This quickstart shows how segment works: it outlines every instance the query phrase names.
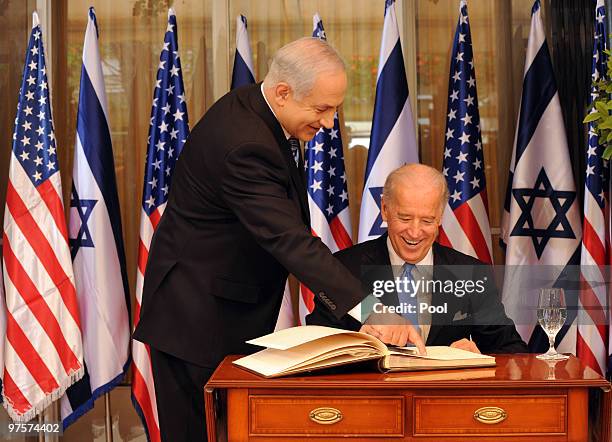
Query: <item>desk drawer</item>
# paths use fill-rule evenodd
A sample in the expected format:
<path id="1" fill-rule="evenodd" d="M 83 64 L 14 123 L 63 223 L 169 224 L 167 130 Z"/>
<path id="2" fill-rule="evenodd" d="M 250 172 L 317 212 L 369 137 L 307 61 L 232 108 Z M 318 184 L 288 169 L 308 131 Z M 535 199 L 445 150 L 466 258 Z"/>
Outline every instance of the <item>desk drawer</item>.
<path id="1" fill-rule="evenodd" d="M 414 396 L 414 435 L 466 435 L 515 435 L 522 434 L 557 435 L 566 433 L 567 407 L 567 398 L 563 395 L 534 396 L 530 395 L 520 396 L 495 395 L 497 396 Z"/>
<path id="2" fill-rule="evenodd" d="M 319 396 L 250 395 L 249 400 L 249 432 L 251 436 L 274 436 L 297 437 L 308 434 L 321 437 L 342 435 L 349 436 L 382 436 L 395 437 L 404 435 L 404 396 Z"/>

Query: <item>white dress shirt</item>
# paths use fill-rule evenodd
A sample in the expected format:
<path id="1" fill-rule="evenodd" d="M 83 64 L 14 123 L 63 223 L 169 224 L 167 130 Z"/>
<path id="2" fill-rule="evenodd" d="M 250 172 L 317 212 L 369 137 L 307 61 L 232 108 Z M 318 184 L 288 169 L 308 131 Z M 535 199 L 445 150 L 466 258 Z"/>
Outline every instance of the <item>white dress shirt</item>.
<path id="1" fill-rule="evenodd" d="M 423 278 L 424 282 L 430 280 L 433 276 L 433 249 L 430 247 L 429 251 L 419 262 L 415 263 L 415 267 L 412 271 L 412 275 L 415 281 Z M 403 270 L 403 266 L 406 262 L 397 254 L 393 247 L 389 237 L 386 242 L 390 261 L 393 271 L 394 277 L 400 277 Z M 419 313 L 417 309 L 417 316 L 421 334 L 423 341 L 426 341 L 431 327 L 431 314 L 427 312 Z M 416 294 L 418 306 L 422 303 L 429 305 L 431 304 L 432 294 L 420 289 Z"/>

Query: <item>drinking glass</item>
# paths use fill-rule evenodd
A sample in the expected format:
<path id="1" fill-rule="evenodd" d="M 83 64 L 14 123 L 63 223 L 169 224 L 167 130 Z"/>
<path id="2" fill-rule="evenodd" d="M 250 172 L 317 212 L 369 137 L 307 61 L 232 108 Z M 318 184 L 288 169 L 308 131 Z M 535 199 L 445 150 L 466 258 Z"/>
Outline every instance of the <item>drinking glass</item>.
<path id="1" fill-rule="evenodd" d="M 562 288 L 545 288 L 540 291 L 537 313 L 538 322 L 548 336 L 549 342 L 549 350 L 543 354 L 537 355 L 537 359 L 548 360 L 564 360 L 570 356 L 558 353 L 554 347 L 555 337 L 565 322 L 567 314 L 564 292 Z"/>

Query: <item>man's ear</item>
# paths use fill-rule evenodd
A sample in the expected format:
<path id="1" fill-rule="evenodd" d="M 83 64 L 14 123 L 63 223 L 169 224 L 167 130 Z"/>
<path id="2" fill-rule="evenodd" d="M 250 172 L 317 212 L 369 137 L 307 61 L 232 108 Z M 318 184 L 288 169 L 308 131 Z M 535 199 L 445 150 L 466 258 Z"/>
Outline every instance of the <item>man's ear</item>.
<path id="1" fill-rule="evenodd" d="M 291 92 L 291 87 L 287 83 L 283 82 L 279 82 L 274 88 L 274 94 L 273 98 L 278 107 L 282 107 L 286 105 L 288 99 Z"/>
<path id="2" fill-rule="evenodd" d="M 387 212 L 388 208 L 383 195 L 381 195 L 381 214 L 383 221 L 387 222 L 388 216 L 387 217 Z"/>

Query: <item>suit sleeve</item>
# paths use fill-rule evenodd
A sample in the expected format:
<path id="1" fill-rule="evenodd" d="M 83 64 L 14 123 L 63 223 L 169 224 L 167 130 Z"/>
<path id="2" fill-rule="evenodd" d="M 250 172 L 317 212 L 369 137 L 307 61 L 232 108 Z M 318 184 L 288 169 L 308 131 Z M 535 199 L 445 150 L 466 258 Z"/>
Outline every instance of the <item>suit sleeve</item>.
<path id="1" fill-rule="evenodd" d="M 305 317 L 307 325 L 318 325 L 343 329 L 347 330 L 358 331 L 361 327 L 362 324 L 358 320 L 347 314 L 340 318 L 336 318 L 324 305 L 320 300 L 315 298 L 315 306 L 313 312 Z"/>
<path id="2" fill-rule="evenodd" d="M 494 278 L 487 265 L 476 265 L 474 280 L 486 278 L 485 291 L 481 294 L 473 294 L 470 300 L 473 317 L 473 324 L 471 328 L 471 334 L 479 349 L 484 353 L 524 353 L 528 352 L 527 346 L 517 331 L 514 322 L 506 314 L 494 282 Z"/>
<path id="3" fill-rule="evenodd" d="M 221 196 L 242 224 L 253 236 L 256 242 L 291 273 L 308 286 L 315 296 L 336 318 L 340 318 L 361 300 L 360 282 L 335 258 L 324 244 L 310 233 L 302 220 L 298 209 L 288 194 L 288 172 L 287 167 L 280 153 L 267 146 L 253 143 L 239 146 L 230 151 L 226 157 L 221 175 Z"/>

